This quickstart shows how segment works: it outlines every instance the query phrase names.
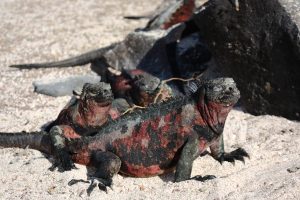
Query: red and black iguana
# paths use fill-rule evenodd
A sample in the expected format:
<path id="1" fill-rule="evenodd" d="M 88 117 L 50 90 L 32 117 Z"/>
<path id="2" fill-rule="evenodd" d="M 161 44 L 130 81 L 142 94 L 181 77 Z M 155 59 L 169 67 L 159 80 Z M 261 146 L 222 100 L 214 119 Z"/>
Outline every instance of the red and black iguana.
<path id="1" fill-rule="evenodd" d="M 83 137 L 75 139 L 65 139 L 62 135 L 58 134 L 52 136 L 45 132 L 27 133 L 0 133 L 0 147 L 16 147 L 23 148 L 28 147 L 52 155 L 59 150 L 57 161 L 65 170 L 69 170 L 73 168 L 73 162 L 85 165 L 93 172 L 92 179 L 99 181 L 98 187 L 104 190 L 112 184 L 112 178 L 117 172 L 127 176 L 138 177 L 145 177 L 154 176 L 171 172 L 175 170 L 175 182 L 191 179 L 191 173 L 193 161 L 210 147 L 210 155 L 218 161 L 222 163 L 224 161 L 233 162 L 236 160 L 244 161 L 244 157 L 249 157 L 248 153 L 243 149 L 239 148 L 227 154 L 224 150 L 223 136 L 222 135 L 226 119 L 234 104 L 238 101 L 240 94 L 233 79 L 229 78 L 218 78 L 206 82 L 199 87 L 197 91 L 188 96 L 169 100 L 140 110 L 136 109 L 131 113 L 126 114 L 113 121 L 109 121 L 99 128 L 93 137 Z M 212 178 L 214 176 L 197 176 L 195 179 L 202 181 Z M 96 184 L 92 181 L 93 185 L 92 189 Z"/>

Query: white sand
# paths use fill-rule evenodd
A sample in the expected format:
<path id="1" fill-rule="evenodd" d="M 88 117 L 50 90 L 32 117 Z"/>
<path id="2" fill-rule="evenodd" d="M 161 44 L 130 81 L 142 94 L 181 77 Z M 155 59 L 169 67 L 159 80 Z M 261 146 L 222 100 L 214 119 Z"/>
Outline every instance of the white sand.
<path id="1" fill-rule="evenodd" d="M 54 69 L 23 70 L 9 69 L 8 65 L 24 62 L 50 61 L 69 57 L 122 40 L 127 33 L 138 27 L 142 27 L 146 20 L 136 21 L 123 20 L 122 15 L 141 13 L 154 9 L 159 1 L 123 0 L 67 0 L 63 1 L 59 0 L 44 1 L 40 0 L 0 0 L 0 7 L 0 114 L 0 130 L 9 132 L 22 130 L 31 131 L 39 130 L 42 125 L 54 119 L 70 97 L 53 98 L 33 93 L 32 81 L 43 78 L 55 78 L 84 73 L 91 71 L 87 66 L 74 68 Z M 238 111 L 232 111 L 226 125 L 225 136 L 226 150 L 232 150 L 238 146 L 244 147 L 251 154 L 251 160 L 247 159 L 245 165 L 238 161 L 233 167 L 229 162 L 222 166 L 208 156 L 196 160 L 194 164 L 193 175 L 205 175 L 210 174 L 217 175 L 217 179 L 203 183 L 195 181 L 187 181 L 179 183 L 172 183 L 173 176 L 146 178 L 125 178 L 119 175 L 114 178 L 113 190 L 109 189 L 108 194 L 97 190 L 92 193 L 90 199 L 237 199 L 300 199 L 300 169 L 290 174 L 286 169 L 300 167 L 300 123 L 273 116 L 261 116 L 257 117 Z M 39 151 L 16 149 L 0 149 L 0 199 L 81 199 L 87 197 L 86 192 L 87 184 L 81 183 L 71 187 L 67 186 L 68 181 L 72 179 L 86 178 L 86 167 L 78 165 L 79 169 L 64 173 L 52 172 L 46 169 L 52 165 Z"/>

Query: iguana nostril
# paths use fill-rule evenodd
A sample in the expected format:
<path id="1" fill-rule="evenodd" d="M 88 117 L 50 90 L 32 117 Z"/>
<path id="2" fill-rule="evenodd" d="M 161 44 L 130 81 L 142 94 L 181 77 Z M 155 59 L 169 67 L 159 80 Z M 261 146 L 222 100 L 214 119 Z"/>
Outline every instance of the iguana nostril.
<path id="1" fill-rule="evenodd" d="M 231 87 L 229 87 L 229 91 L 232 91 L 234 89 Z"/>

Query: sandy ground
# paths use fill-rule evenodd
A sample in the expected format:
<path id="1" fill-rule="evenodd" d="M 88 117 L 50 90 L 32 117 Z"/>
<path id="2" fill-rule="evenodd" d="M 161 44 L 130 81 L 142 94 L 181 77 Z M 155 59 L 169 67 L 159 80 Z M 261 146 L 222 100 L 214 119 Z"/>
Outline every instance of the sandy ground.
<path id="1" fill-rule="evenodd" d="M 33 93 L 32 81 L 44 78 L 51 79 L 90 72 L 88 66 L 82 67 L 59 69 L 20 70 L 9 69 L 7 65 L 25 62 L 49 61 L 65 58 L 122 40 L 127 33 L 138 27 L 145 26 L 146 20 L 130 21 L 122 19 L 123 15 L 142 13 L 154 9 L 159 0 L 100 0 L 53 0 L 49 1 L 35 0 L 0 0 L 0 7 L 0 131 L 32 131 L 39 130 L 42 125 L 54 119 L 70 97 L 63 97 L 55 98 Z M 213 174 L 218 178 L 204 183 L 194 181 L 187 181 L 179 183 L 172 183 L 173 175 L 161 177 L 147 178 L 127 178 L 117 175 L 114 179 L 113 190 L 109 189 L 107 194 L 97 190 L 88 199 L 229 199 L 300 199 L 300 161 L 300 123 L 273 116 L 253 116 L 236 110 L 231 112 L 226 125 L 225 136 L 226 150 L 232 150 L 239 146 L 243 147 L 251 154 L 251 159 L 246 161 L 245 165 L 238 161 L 234 166 L 228 163 L 221 165 L 208 156 L 197 159 L 194 164 L 193 175 L 204 175 Z M 39 151 L 16 149 L 0 149 L 0 199 L 78 199 L 87 198 L 86 192 L 87 184 L 81 183 L 71 187 L 66 185 L 71 178 L 86 179 L 86 168 L 78 165 L 78 170 L 63 173 L 47 171 L 51 164 Z"/>

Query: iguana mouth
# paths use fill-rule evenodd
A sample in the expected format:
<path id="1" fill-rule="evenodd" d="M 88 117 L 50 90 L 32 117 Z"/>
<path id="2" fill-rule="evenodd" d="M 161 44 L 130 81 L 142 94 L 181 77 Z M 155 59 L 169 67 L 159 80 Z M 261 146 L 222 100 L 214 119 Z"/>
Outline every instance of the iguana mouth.
<path id="1" fill-rule="evenodd" d="M 94 98 L 96 102 L 107 102 L 107 104 L 110 104 L 114 99 L 114 97 L 112 93 L 109 95 L 101 96 L 103 95 L 95 96 Z"/>

